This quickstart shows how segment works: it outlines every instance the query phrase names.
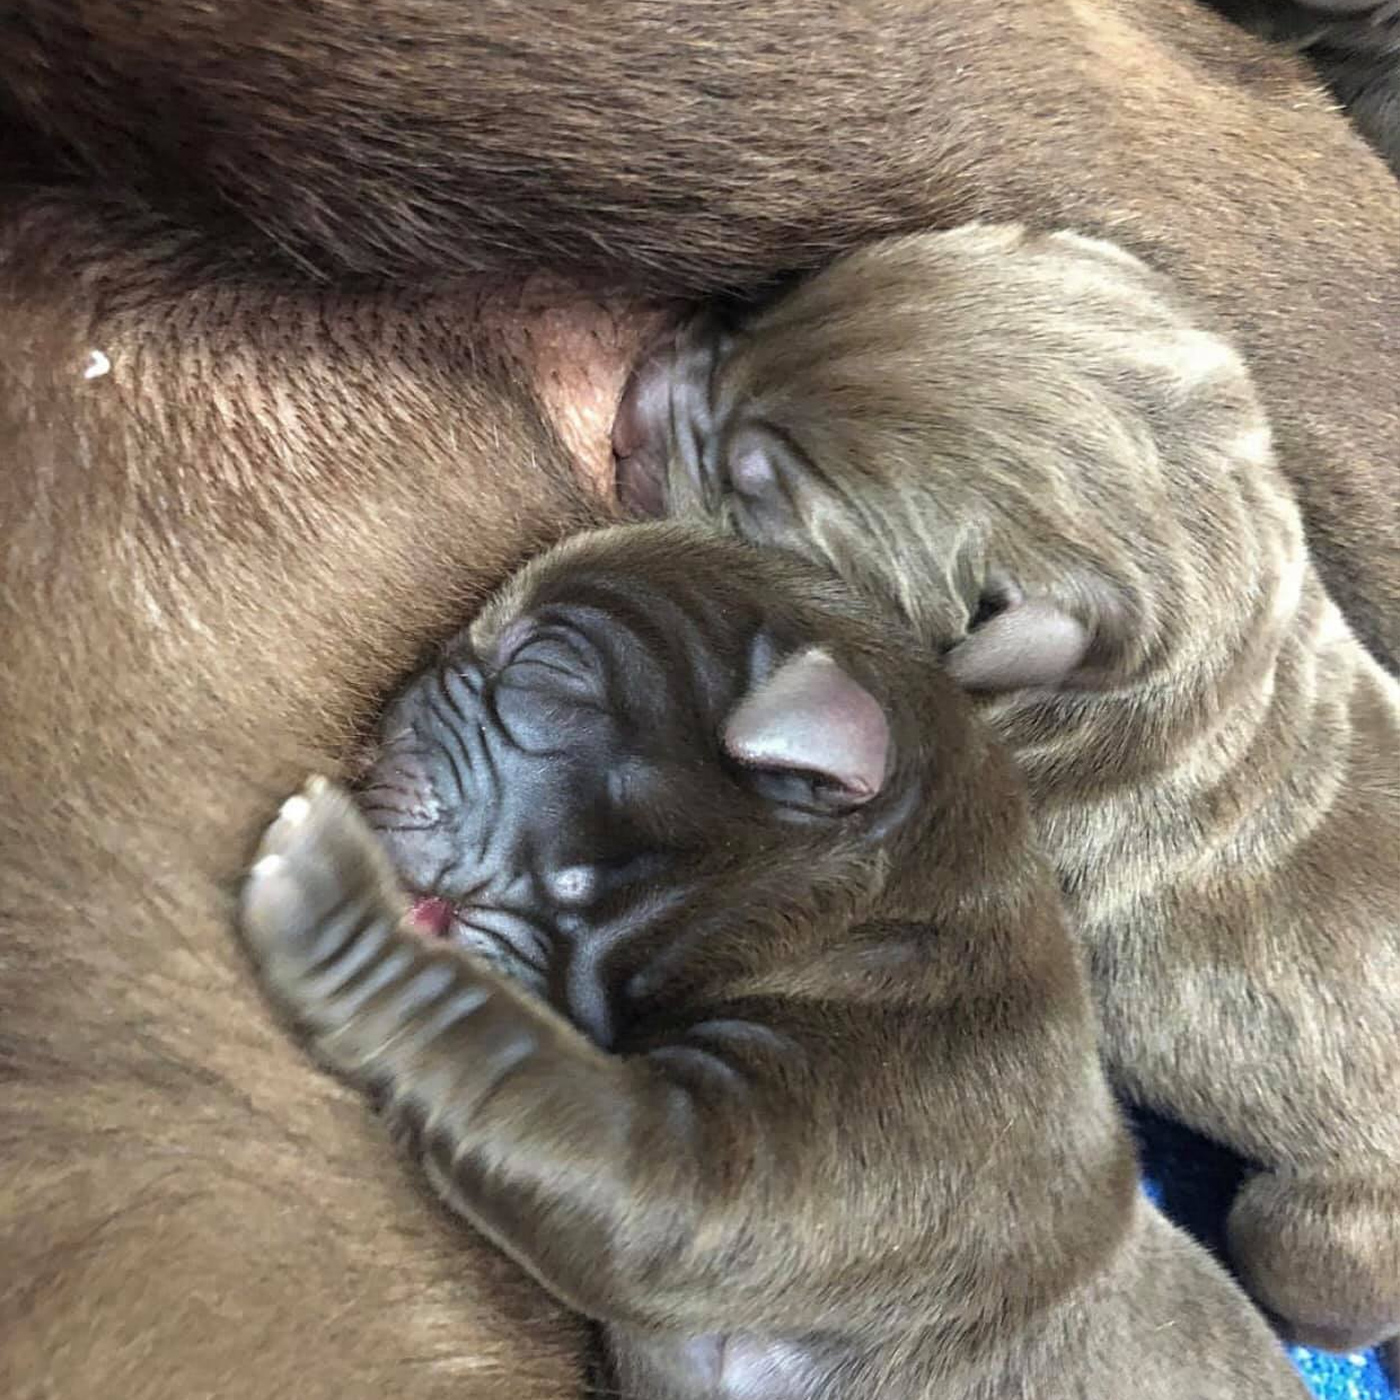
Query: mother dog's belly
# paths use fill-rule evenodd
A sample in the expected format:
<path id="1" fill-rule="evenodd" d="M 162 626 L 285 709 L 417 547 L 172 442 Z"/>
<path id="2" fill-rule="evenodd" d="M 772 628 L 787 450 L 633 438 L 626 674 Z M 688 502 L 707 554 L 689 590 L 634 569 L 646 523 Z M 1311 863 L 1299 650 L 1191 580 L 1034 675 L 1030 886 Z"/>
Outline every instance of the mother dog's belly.
<path id="1" fill-rule="evenodd" d="M 523 370 L 584 481 L 611 500 L 614 484 L 611 433 L 616 410 L 632 368 L 663 325 L 680 315 L 679 305 L 594 295 L 570 283 L 542 273 L 516 284 L 494 283 L 477 293 L 476 319 L 482 339 L 500 346 L 505 357 Z"/>

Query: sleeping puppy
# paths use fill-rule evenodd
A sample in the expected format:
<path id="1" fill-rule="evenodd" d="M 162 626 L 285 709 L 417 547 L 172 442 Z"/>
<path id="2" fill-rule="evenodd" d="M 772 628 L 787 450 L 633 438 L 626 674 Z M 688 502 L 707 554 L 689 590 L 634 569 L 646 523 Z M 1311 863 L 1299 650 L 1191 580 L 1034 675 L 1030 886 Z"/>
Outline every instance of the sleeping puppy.
<path id="1" fill-rule="evenodd" d="M 1305 1394 L 1263 1321 L 1221 1269 L 1137 1193 L 1132 1153 L 1098 1060 L 1088 987 L 1052 875 L 1034 851 L 1022 781 L 956 686 L 825 573 L 794 559 L 665 524 L 582 534 L 531 565 L 392 707 L 362 795 L 368 826 L 345 793 L 319 780 L 285 805 L 243 890 L 242 925 L 266 986 L 329 1064 L 374 1092 L 444 1198 L 563 1300 L 604 1325 L 617 1393 L 653 1400 L 1028 1397 L 1252 1400 Z M 408 888 L 441 939 L 410 926 Z"/>
<path id="2" fill-rule="evenodd" d="M 1229 1217 L 1230 1250 L 1246 1284 L 1301 1342 L 1346 1350 L 1400 1331 L 1400 692 L 1347 628 L 1308 560 L 1295 500 L 1272 459 L 1269 428 L 1240 355 L 1187 310 L 1167 281 L 1109 243 L 990 225 L 895 241 L 849 256 L 744 324 L 697 321 L 657 352 L 635 379 L 614 429 L 621 489 L 636 508 L 718 519 L 747 540 L 783 546 L 829 566 L 906 621 L 968 687 L 1028 778 L 1041 843 L 1055 865 L 1088 949 L 1112 1073 L 1129 1096 L 1229 1145 L 1258 1165 Z"/>

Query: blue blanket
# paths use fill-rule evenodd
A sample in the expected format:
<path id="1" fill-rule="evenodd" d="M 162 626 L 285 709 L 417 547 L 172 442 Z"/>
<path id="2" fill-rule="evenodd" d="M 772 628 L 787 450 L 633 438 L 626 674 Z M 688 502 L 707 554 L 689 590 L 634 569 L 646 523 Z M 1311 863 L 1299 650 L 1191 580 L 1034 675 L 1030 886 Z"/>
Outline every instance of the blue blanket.
<path id="1" fill-rule="evenodd" d="M 1245 1168 L 1227 1151 L 1159 1118 L 1139 1113 L 1134 1120 L 1142 1153 L 1148 1194 L 1179 1224 L 1222 1258 L 1224 1216 Z M 1374 1353 L 1331 1354 L 1294 1346 L 1289 1353 L 1315 1394 L 1325 1400 L 1400 1400 L 1400 1392 L 1390 1385 Z"/>

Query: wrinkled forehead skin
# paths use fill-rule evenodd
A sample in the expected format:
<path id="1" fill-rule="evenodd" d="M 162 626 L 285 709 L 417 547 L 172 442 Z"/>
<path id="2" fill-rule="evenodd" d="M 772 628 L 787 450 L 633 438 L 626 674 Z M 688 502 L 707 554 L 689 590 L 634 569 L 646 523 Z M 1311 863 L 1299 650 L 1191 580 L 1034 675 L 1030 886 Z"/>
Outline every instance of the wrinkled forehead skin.
<path id="1" fill-rule="evenodd" d="M 826 883 L 869 905 L 884 867 L 869 854 L 906 816 L 922 740 L 898 685 L 902 661 L 885 632 L 839 584 L 810 566 L 684 525 L 627 526 L 575 538 L 525 568 L 433 667 L 414 680 L 384 715 L 379 756 L 363 784 L 362 803 L 410 890 L 432 898 L 442 931 L 555 1000 L 602 1042 L 615 1035 L 620 1005 L 636 1000 L 658 940 L 681 919 L 693 931 L 715 912 L 742 928 L 745 907 L 804 898 Z M 725 751 L 725 725 L 756 686 L 815 644 L 887 719 L 894 737 L 887 781 L 859 810 L 831 808 L 803 774 L 757 772 Z"/>
<path id="2" fill-rule="evenodd" d="M 537 642 L 562 625 L 580 645 L 579 665 L 597 666 L 602 679 L 612 682 L 596 700 L 631 746 L 717 760 L 721 727 L 741 699 L 789 655 L 815 644 L 830 652 L 890 709 L 907 709 L 889 681 L 901 662 L 904 639 L 830 573 L 802 560 L 723 537 L 707 525 L 660 523 L 594 531 L 572 538 L 521 569 L 466 631 L 465 648 L 497 665 L 530 659 L 520 642 Z M 569 748 L 571 733 L 557 747 Z"/>
<path id="3" fill-rule="evenodd" d="M 1113 244 L 1070 233 L 1036 235 L 1000 224 L 896 240 L 853 253 L 756 316 L 739 334 L 720 335 L 710 384 L 709 431 L 727 437 L 760 422 L 820 459 L 845 451 L 835 471 L 860 475 L 869 487 L 911 473 L 936 482 L 949 514 L 977 516 L 1085 504 L 1148 520 L 1141 494 L 1158 495 L 1167 477 L 1183 487 L 1178 462 L 1192 441 L 1263 426 L 1263 414 L 1243 360 L 1165 278 Z M 1205 478 L 1189 486 L 1206 497 L 1214 484 Z"/>

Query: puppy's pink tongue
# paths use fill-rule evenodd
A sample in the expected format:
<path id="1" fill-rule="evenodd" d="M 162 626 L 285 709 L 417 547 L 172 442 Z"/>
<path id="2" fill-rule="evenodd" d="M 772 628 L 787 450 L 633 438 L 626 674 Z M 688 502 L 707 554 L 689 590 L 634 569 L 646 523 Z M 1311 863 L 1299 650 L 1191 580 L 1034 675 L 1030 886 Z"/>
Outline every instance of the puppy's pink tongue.
<path id="1" fill-rule="evenodd" d="M 440 937 L 446 935 L 451 923 L 453 908 L 449 901 L 435 897 L 425 897 L 417 900 L 412 907 L 411 916 L 415 923 L 427 933 Z"/>

